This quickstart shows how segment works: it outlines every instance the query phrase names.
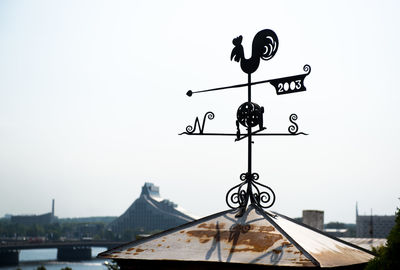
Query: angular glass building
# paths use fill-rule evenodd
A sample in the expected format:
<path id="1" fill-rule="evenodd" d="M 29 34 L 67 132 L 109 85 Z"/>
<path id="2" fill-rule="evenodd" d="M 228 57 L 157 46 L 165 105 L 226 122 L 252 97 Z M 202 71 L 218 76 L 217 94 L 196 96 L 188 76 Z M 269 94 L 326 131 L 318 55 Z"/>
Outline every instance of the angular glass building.
<path id="1" fill-rule="evenodd" d="M 166 199 L 161 198 L 159 192 L 159 188 L 152 183 L 145 183 L 139 198 L 135 200 L 129 208 L 118 218 L 109 225 L 110 229 L 115 233 L 120 234 L 128 230 L 137 230 L 146 232 L 158 230 L 164 230 L 181 225 L 188 222 L 195 220 L 195 218 L 189 214 L 183 209 L 176 204 Z"/>

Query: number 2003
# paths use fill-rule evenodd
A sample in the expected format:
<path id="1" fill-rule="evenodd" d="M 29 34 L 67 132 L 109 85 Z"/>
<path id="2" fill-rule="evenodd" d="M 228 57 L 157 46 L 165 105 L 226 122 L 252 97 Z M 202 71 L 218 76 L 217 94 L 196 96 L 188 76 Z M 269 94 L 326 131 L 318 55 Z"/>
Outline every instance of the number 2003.
<path id="1" fill-rule="evenodd" d="M 301 88 L 302 87 L 301 82 L 301 80 L 294 80 L 296 81 L 292 81 L 290 84 L 287 82 L 283 83 L 279 83 L 278 86 L 278 92 L 280 93 L 285 92 L 289 90 L 293 90 L 297 89 L 297 90 Z"/>

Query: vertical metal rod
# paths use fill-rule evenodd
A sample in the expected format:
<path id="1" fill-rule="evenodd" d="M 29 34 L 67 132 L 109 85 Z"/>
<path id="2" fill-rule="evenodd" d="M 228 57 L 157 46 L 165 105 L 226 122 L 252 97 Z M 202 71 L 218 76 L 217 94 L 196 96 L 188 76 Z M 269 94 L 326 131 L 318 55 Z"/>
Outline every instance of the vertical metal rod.
<path id="1" fill-rule="evenodd" d="M 253 204 L 253 200 L 251 184 L 252 166 L 252 129 L 251 124 L 250 126 L 248 122 L 248 129 L 247 127 L 248 135 L 248 175 L 249 179 L 246 180 L 248 181 L 247 192 L 248 196 L 250 196 L 250 200 Z M 248 101 L 250 104 L 251 100 L 251 75 L 249 72 L 248 77 Z M 247 205 L 247 202 L 248 198 L 247 198 L 246 203 Z"/>
<path id="2" fill-rule="evenodd" d="M 248 129 L 247 127 L 248 135 L 248 173 L 251 174 L 252 168 L 252 163 L 251 165 L 252 159 L 252 127 L 251 127 L 248 122 Z M 249 72 L 248 77 L 248 101 L 250 104 L 251 100 L 251 75 Z"/>

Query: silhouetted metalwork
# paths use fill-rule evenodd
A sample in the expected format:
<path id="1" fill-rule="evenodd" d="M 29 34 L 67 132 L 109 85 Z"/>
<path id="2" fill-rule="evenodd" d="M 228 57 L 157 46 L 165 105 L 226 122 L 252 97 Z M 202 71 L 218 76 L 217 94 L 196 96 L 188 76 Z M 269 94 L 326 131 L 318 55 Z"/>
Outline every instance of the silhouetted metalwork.
<path id="1" fill-rule="evenodd" d="M 293 93 L 297 92 L 306 91 L 306 87 L 304 85 L 304 80 L 307 75 L 311 72 L 311 67 L 308 65 L 304 65 L 303 70 L 308 73 L 305 74 L 293 76 L 271 80 L 270 79 L 270 83 L 274 86 L 276 90 L 276 94 L 279 95 Z"/>
<path id="2" fill-rule="evenodd" d="M 209 111 L 204 115 L 202 124 L 200 127 L 200 123 L 198 117 L 196 117 L 194 125 L 194 127 L 190 125 L 189 124 L 186 128 L 186 133 L 184 134 L 189 134 L 189 135 L 193 134 L 196 130 L 197 126 L 199 129 L 199 133 L 197 134 L 203 134 L 204 126 L 205 126 L 205 122 L 207 117 L 211 120 L 214 119 L 215 116 L 213 112 Z"/>
<path id="3" fill-rule="evenodd" d="M 303 132 L 298 132 L 299 129 L 296 121 L 299 117 L 295 114 L 290 114 L 289 119 L 291 124 L 288 128 L 288 133 L 262 133 L 266 128 L 264 125 L 264 107 L 263 107 L 251 101 L 251 86 L 264 83 L 270 83 L 275 89 L 277 95 L 287 94 L 305 91 L 304 80 L 306 76 L 310 74 L 312 68 L 308 65 L 304 65 L 303 70 L 307 73 L 298 75 L 254 82 L 251 82 L 251 74 L 255 72 L 258 68 L 261 60 L 269 60 L 274 57 L 278 49 L 279 43 L 276 33 L 268 28 L 257 33 L 253 39 L 252 48 L 252 54 L 250 58 L 245 58 L 242 43 L 243 37 L 240 36 L 232 40 L 234 47 L 231 54 L 231 60 L 240 62 L 240 66 L 243 72 L 247 73 L 248 83 L 195 91 L 189 90 L 186 94 L 190 97 L 196 93 L 216 91 L 243 87 L 247 86 L 248 100 L 239 106 L 237 112 L 236 129 L 236 133 L 210 133 L 204 132 L 206 118 L 213 120 L 215 115 L 209 111 L 204 115 L 201 127 L 199 117 L 196 117 L 194 127 L 190 125 L 186 127 L 186 131 L 179 134 L 193 135 L 236 136 L 235 141 L 239 141 L 246 138 L 248 139 L 248 167 L 247 172 L 240 175 L 241 183 L 231 188 L 226 195 L 226 202 L 229 207 L 241 209 L 236 216 L 238 217 L 243 215 L 249 202 L 263 208 L 269 208 L 275 203 L 275 194 L 271 188 L 258 182 L 259 174 L 252 171 L 252 136 L 286 136 L 309 135 Z M 242 133 L 240 129 L 240 125 L 246 128 L 246 132 Z M 252 131 L 253 127 L 258 127 L 258 130 Z"/>
<path id="4" fill-rule="evenodd" d="M 239 216 L 241 216 L 247 205 L 250 198 L 251 203 L 255 204 L 263 208 L 269 208 L 274 204 L 275 200 L 275 194 L 271 188 L 262 184 L 256 181 L 259 179 L 259 173 L 253 173 L 251 174 L 247 173 L 241 173 L 240 178 L 243 182 L 235 186 L 228 191 L 226 195 L 226 202 L 229 207 L 234 208 L 241 208 L 241 213 L 240 211 Z"/>
<path id="5" fill-rule="evenodd" d="M 248 74 L 254 73 L 259 67 L 260 60 L 270 60 L 276 53 L 278 48 L 279 42 L 275 32 L 269 29 L 266 29 L 261 31 L 256 34 L 253 40 L 252 47 L 252 54 L 251 58 L 247 59 L 245 57 L 243 48 L 241 44 L 242 40 L 242 35 L 232 40 L 235 46 L 231 54 L 231 59 L 235 60 L 236 62 L 240 62 L 241 69 Z"/>
<path id="6" fill-rule="evenodd" d="M 180 133 L 179 135 L 203 135 L 208 136 L 206 135 L 221 136 L 236 136 L 235 142 L 242 139 L 247 137 L 247 134 L 241 134 L 239 127 L 239 120 L 236 121 L 237 133 L 214 133 L 204 132 L 205 122 L 207 118 L 211 120 L 214 119 L 215 115 L 213 112 L 209 111 L 203 117 L 203 121 L 200 127 L 200 122 L 198 117 L 196 117 L 194 127 L 192 125 L 188 125 L 185 132 Z M 298 126 L 296 122 L 298 116 L 295 114 L 291 114 L 289 117 L 289 122 L 293 124 L 288 127 L 288 133 L 259 133 L 267 128 L 263 127 L 256 131 L 252 131 L 252 136 L 288 136 L 305 135 L 309 134 L 302 132 L 298 132 Z M 199 128 L 199 132 L 195 133 L 197 126 Z"/>
<path id="7" fill-rule="evenodd" d="M 193 91 L 191 90 L 187 91 L 186 95 L 190 97 L 194 94 L 215 91 L 219 91 L 228 89 L 239 88 L 247 86 L 251 86 L 260 84 L 269 83 L 274 86 L 278 95 L 287 94 L 304 91 L 306 91 L 306 87 L 304 85 L 304 80 L 306 76 L 310 74 L 311 70 L 310 66 L 306 64 L 303 68 L 306 73 L 293 76 L 279 78 L 275 79 L 271 79 L 259 81 L 228 86 L 214 88 L 202 90 Z M 283 92 L 279 90 L 282 86 L 278 84 L 282 82 Z M 288 84 L 285 85 L 286 81 Z M 288 89 L 289 90 L 285 90 L 285 88 Z"/>
<path id="8" fill-rule="evenodd" d="M 241 105 L 240 106 L 237 111 L 237 121 L 242 125 L 246 127 L 254 127 L 258 125 L 260 126 L 260 130 L 263 126 L 263 118 L 264 108 L 259 106 L 258 104 L 251 102 L 246 102 Z"/>

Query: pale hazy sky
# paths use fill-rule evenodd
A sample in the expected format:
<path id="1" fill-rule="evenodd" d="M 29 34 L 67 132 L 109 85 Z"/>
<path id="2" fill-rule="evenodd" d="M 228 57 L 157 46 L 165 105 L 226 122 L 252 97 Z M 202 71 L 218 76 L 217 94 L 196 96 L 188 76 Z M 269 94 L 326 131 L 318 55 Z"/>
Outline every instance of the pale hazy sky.
<path id="1" fill-rule="evenodd" d="M 260 174 L 260 181 L 273 189 L 277 196 L 276 204 L 270 209 L 292 217 L 300 216 L 303 209 L 325 210 L 325 221 L 355 222 L 355 205 L 358 200 L 360 213 L 393 214 L 399 204 L 400 190 L 400 97 L 399 50 L 400 6 L 398 1 L 94 1 L 4 1 L 0 2 L 0 214 L 40 214 L 50 211 L 52 198 L 56 198 L 56 213 L 59 217 L 121 215 L 139 195 L 145 181 L 158 185 L 162 196 L 170 199 L 200 217 L 227 209 L 224 196 L 228 189 L 240 182 L 239 175 L 246 170 L 247 142 L 235 142 L 229 137 L 177 136 L 197 117 L 212 109 L 217 117 L 206 124 L 206 132 L 235 132 L 236 108 L 247 99 L 245 88 L 186 97 L 185 91 L 217 87 L 246 82 L 246 77 L 238 63 L 230 61 L 233 38 L 242 35 L 245 52 L 249 58 L 252 39 L 258 31 L 269 27 L 276 32 L 280 43 L 278 52 L 271 61 L 262 61 L 252 80 L 261 80 L 303 73 L 303 64 L 311 65 L 312 71 L 305 81 L 308 91 L 296 94 L 277 96 L 272 85 L 261 85 L 253 87 L 253 101 L 265 107 L 265 124 L 270 132 L 285 132 L 289 124 L 287 118 L 293 112 L 297 113 L 300 131 L 308 132 L 309 136 L 255 138 L 253 169 Z"/>

